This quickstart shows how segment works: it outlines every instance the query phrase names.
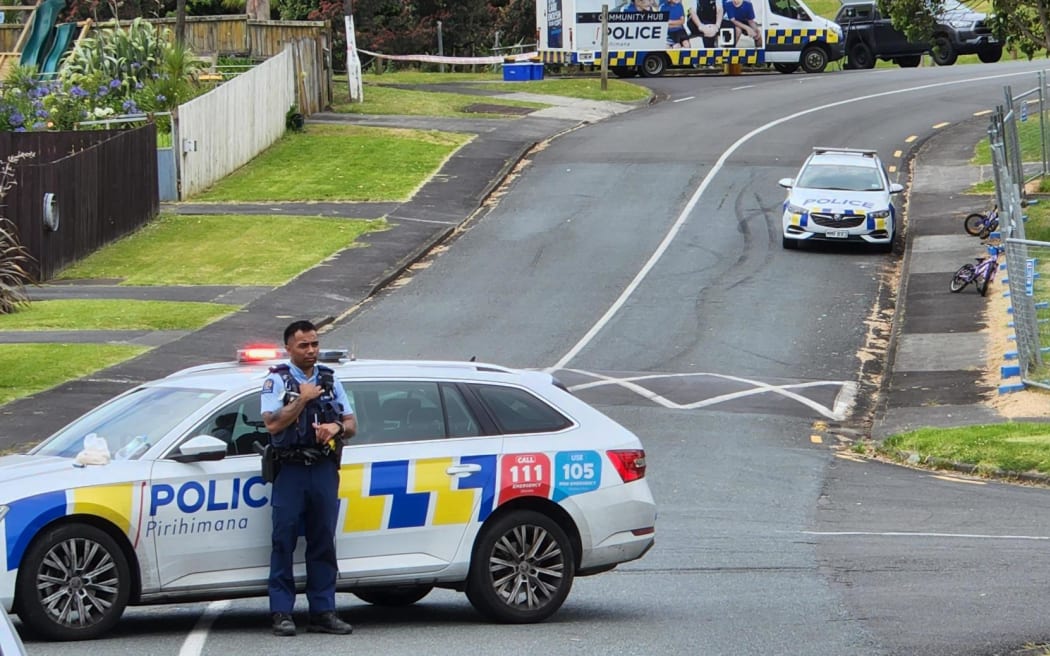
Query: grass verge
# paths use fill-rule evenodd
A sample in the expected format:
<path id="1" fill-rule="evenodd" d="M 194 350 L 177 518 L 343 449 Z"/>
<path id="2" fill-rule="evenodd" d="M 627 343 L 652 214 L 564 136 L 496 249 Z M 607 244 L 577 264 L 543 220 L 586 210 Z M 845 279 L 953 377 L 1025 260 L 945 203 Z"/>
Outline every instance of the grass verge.
<path id="1" fill-rule="evenodd" d="M 476 95 L 403 89 L 373 84 L 369 84 L 363 87 L 363 102 L 358 103 L 345 100 L 334 102 L 332 108 L 334 112 L 352 114 L 403 115 L 418 115 L 444 117 L 504 118 L 520 116 L 512 113 L 474 112 L 467 110 L 471 105 L 480 104 L 541 109 L 550 106 L 542 103 L 500 99 Z M 391 80 L 387 84 L 408 84 Z"/>
<path id="2" fill-rule="evenodd" d="M 127 237 L 103 248 L 59 273 L 58 280 L 116 278 L 128 285 L 250 285 L 269 286 L 282 284 L 340 250 L 349 246 L 363 233 L 386 228 L 385 220 L 356 220 L 309 217 L 233 215 L 164 215 Z"/>
<path id="3" fill-rule="evenodd" d="M 13 314 L 0 314 L 0 330 L 191 330 L 199 328 L 236 310 L 234 306 L 197 302 L 173 302 L 101 299 L 73 299 L 63 300 L 36 301 Z"/>
<path id="4" fill-rule="evenodd" d="M 449 156 L 472 138 L 468 135 L 430 131 L 379 128 L 348 125 L 310 124 L 304 132 L 289 132 L 251 162 L 198 195 L 192 200 L 236 202 L 301 201 L 386 201 L 405 200 L 442 165 Z"/>
<path id="5" fill-rule="evenodd" d="M 149 349 L 135 346 L 98 344 L 0 344 L 0 368 L 4 373 L 0 378 L 0 404 L 48 389 L 71 379 L 81 377 L 136 356 Z"/>
<path id="6" fill-rule="evenodd" d="M 920 461 L 936 464 L 936 460 L 977 465 L 979 471 L 990 472 L 994 471 L 1050 474 L 1050 423 L 1011 423 L 971 426 L 949 429 L 925 428 L 887 438 L 878 449 L 883 454 L 896 458 L 898 452 L 919 454 Z"/>

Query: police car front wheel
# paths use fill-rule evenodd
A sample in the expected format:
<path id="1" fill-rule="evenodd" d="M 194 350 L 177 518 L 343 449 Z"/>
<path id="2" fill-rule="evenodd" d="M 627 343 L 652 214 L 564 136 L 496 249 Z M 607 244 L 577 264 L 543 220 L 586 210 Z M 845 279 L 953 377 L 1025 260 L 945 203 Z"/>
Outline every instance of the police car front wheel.
<path id="1" fill-rule="evenodd" d="M 469 601 L 479 612 L 494 620 L 510 623 L 526 623 L 542 621 L 558 610 L 570 591 L 575 573 L 575 560 L 571 544 L 564 530 L 549 517 L 534 511 L 518 510 L 496 520 L 485 528 L 479 538 L 471 564 L 466 591 Z"/>
<path id="2" fill-rule="evenodd" d="M 16 591 L 16 604 L 19 617 L 31 629 L 43 637 L 54 640 L 78 640 L 95 638 L 110 630 L 118 621 L 129 599 L 131 578 L 130 568 L 124 553 L 114 539 L 103 530 L 86 524 L 63 524 L 47 530 L 37 537 L 27 551 L 19 570 Z"/>

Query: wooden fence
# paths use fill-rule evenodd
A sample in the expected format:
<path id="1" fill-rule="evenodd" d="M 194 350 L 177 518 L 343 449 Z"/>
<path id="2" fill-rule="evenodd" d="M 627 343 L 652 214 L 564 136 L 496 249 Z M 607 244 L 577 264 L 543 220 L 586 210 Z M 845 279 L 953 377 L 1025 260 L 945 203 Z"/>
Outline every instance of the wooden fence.
<path id="1" fill-rule="evenodd" d="M 35 152 L 36 156 L 17 165 L 13 186 L 7 192 L 2 213 L 17 226 L 21 243 L 35 260 L 30 272 L 40 281 L 48 280 L 59 270 L 146 223 L 158 214 L 156 135 L 155 125 L 151 123 L 132 130 L 110 131 L 0 133 L 0 158 L 21 152 Z M 45 225 L 45 198 L 51 200 L 52 228 Z"/>
<path id="2" fill-rule="evenodd" d="M 180 197 L 185 199 L 203 190 L 240 167 L 274 143 L 285 132 L 287 111 L 296 103 L 296 76 L 294 50 L 290 47 L 251 70 L 224 83 L 208 93 L 179 106 L 176 138 L 175 142 L 179 148 Z"/>
<path id="3" fill-rule="evenodd" d="M 315 40 L 322 50 L 330 48 L 332 40 L 329 25 L 323 21 L 258 21 L 248 19 L 247 15 L 187 17 L 185 25 L 186 42 L 192 52 L 199 55 L 240 56 L 258 59 L 265 59 L 281 52 L 287 43 L 304 39 Z M 13 51 L 25 24 L 3 23 L 0 27 L 0 51 Z M 146 19 L 151 23 L 170 29 L 173 39 L 175 26 L 175 18 Z M 103 29 L 105 23 L 95 24 L 94 29 Z"/>

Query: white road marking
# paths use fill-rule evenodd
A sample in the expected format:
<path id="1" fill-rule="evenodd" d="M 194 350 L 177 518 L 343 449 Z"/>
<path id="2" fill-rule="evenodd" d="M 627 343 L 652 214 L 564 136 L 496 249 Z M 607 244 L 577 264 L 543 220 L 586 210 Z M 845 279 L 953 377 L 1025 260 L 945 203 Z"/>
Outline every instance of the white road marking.
<path id="1" fill-rule="evenodd" d="M 754 84 L 749 84 L 751 85 L 747 85 L 739 86 L 731 88 L 732 91 L 741 90 L 751 88 L 755 86 Z"/>
<path id="2" fill-rule="evenodd" d="M 1031 75 L 1030 71 L 976 77 L 971 79 L 934 83 L 846 99 L 795 112 L 757 127 L 741 137 L 725 150 L 700 183 L 679 215 L 653 253 L 636 275 L 601 317 L 570 350 L 548 370 L 563 369 L 587 346 L 618 312 L 662 257 L 698 203 L 703 194 L 731 156 L 742 146 L 758 135 L 789 121 L 817 112 L 858 102 L 865 102 L 873 99 L 935 88 L 1027 75 Z M 909 136 L 908 143 L 915 140 Z"/>
<path id="3" fill-rule="evenodd" d="M 214 622 L 231 604 L 230 600 L 213 601 L 208 605 L 194 627 L 181 646 L 178 656 L 199 656 L 203 650 L 209 630 Z"/>
<path id="4" fill-rule="evenodd" d="M 857 385 L 851 381 L 813 381 L 780 385 L 773 385 L 757 380 L 723 374 L 704 372 L 680 373 L 656 373 L 625 377 L 617 377 L 579 369 L 565 369 L 571 372 L 591 377 L 595 380 L 570 386 L 570 390 L 574 392 L 598 387 L 615 386 L 629 390 L 650 401 L 668 409 L 696 409 L 759 394 L 772 393 L 795 401 L 830 419 L 842 420 L 856 393 Z M 751 389 L 742 390 L 688 403 L 677 403 L 643 386 L 638 382 L 659 379 L 693 377 L 698 376 L 710 377 L 753 385 Z M 840 387 L 833 407 L 830 408 L 790 390 L 834 385 Z"/>
<path id="5" fill-rule="evenodd" d="M 682 98 L 671 101 L 675 103 L 687 101 L 695 99 L 695 97 L 694 96 L 690 96 Z"/>
<path id="6" fill-rule="evenodd" d="M 927 532 L 903 532 L 891 531 L 883 532 L 861 531 L 801 531 L 801 533 L 808 535 L 831 537 L 843 537 L 866 536 L 872 537 L 945 538 L 968 539 L 1014 540 L 1050 541 L 1050 536 L 974 534 Z"/>

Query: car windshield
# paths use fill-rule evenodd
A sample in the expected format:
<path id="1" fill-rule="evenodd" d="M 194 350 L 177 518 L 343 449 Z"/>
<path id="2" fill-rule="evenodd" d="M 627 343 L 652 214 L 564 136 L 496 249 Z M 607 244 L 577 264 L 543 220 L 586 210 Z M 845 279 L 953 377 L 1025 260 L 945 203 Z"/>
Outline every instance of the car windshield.
<path id="1" fill-rule="evenodd" d="M 883 184 L 876 168 L 868 166 L 853 166 L 812 164 L 804 168 L 796 182 L 797 187 L 850 191 L 878 191 L 883 190 Z"/>
<path id="2" fill-rule="evenodd" d="M 146 387 L 134 391 L 87 413 L 30 451 L 34 455 L 74 457 L 85 447 L 85 438 L 91 437 L 90 442 L 100 437 L 104 440 L 113 459 L 136 459 L 183 420 L 210 402 L 220 392 L 211 390 L 162 387 Z"/>

